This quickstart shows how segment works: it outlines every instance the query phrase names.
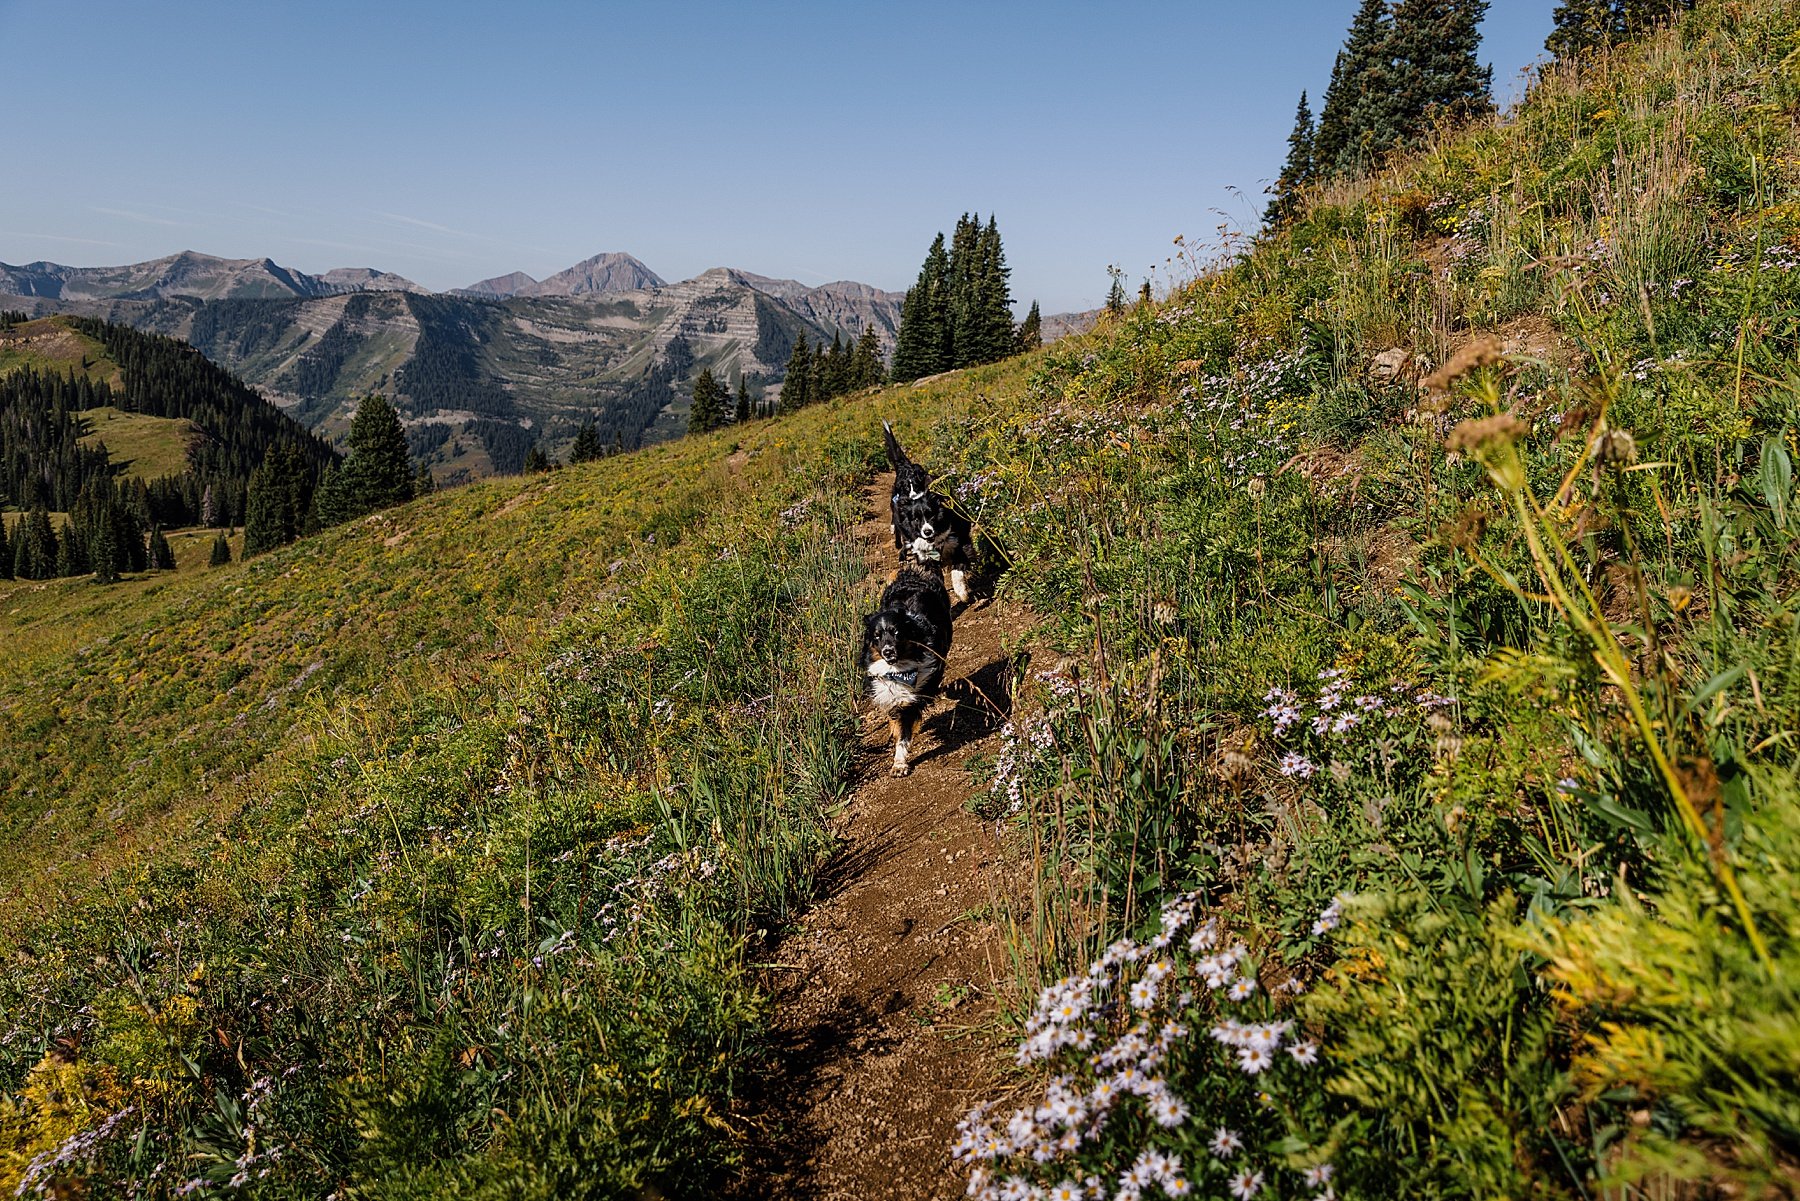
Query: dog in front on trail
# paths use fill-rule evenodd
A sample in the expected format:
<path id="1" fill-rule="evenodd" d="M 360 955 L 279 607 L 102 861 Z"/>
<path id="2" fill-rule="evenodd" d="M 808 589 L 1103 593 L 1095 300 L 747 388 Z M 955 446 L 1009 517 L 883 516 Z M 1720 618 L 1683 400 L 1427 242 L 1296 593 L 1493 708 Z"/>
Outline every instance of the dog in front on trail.
<path id="1" fill-rule="evenodd" d="M 865 629 L 857 661 L 874 707 L 887 718 L 894 741 L 893 776 L 908 776 L 910 742 L 920 713 L 935 697 L 942 680 L 952 639 L 950 601 L 941 578 L 907 566 L 886 586 L 877 611 L 864 617 Z"/>
<path id="2" fill-rule="evenodd" d="M 967 577 L 974 561 L 971 523 L 952 508 L 943 496 L 931 490 L 928 470 L 909 459 L 888 422 L 882 422 L 887 454 L 895 472 L 895 481 L 890 503 L 895 545 L 903 563 L 915 563 L 928 569 L 948 569 L 950 592 L 958 603 L 967 603 L 969 596 Z"/>

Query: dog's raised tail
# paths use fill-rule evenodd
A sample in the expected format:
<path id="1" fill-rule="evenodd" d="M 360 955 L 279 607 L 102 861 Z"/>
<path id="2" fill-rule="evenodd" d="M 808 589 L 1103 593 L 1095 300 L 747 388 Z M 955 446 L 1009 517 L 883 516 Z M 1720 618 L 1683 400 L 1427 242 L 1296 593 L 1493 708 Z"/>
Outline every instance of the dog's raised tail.
<path id="1" fill-rule="evenodd" d="M 889 422 L 884 419 L 882 423 L 883 429 L 884 442 L 891 466 L 897 470 L 909 464 L 909 460 L 897 439 Z"/>

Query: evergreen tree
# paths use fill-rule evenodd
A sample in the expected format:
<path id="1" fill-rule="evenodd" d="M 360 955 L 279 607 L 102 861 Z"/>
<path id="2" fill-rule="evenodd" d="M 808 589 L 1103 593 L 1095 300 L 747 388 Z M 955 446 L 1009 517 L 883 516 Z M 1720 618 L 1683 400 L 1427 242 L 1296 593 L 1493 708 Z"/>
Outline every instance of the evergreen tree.
<path id="1" fill-rule="evenodd" d="M 1479 63 L 1480 24 L 1488 9 L 1488 0 L 1400 0 L 1394 9 L 1391 47 L 1397 90 L 1393 100 L 1399 125 L 1399 143 L 1419 140 L 1432 124 L 1443 121 L 1461 122 L 1490 111 L 1491 68 Z"/>
<path id="2" fill-rule="evenodd" d="M 851 368 L 852 387 L 859 389 L 877 385 L 882 382 L 883 370 L 881 358 L 879 335 L 873 322 L 865 326 L 857 341 L 852 357 Z"/>
<path id="3" fill-rule="evenodd" d="M 1288 140 L 1288 156 L 1279 177 L 1266 192 L 1272 199 L 1264 212 L 1264 222 L 1272 227 L 1284 224 L 1296 215 L 1300 195 L 1313 181 L 1315 127 L 1306 92 L 1302 91 L 1298 104 L 1294 128 Z"/>
<path id="4" fill-rule="evenodd" d="M 692 434 L 706 433 L 721 428 L 727 421 L 726 406 L 730 396 L 725 385 L 717 380 L 710 368 L 702 370 L 693 387 L 693 396 L 687 431 Z"/>
<path id="5" fill-rule="evenodd" d="M 1638 35 L 1671 18 L 1694 7 L 1695 0 L 1616 0 L 1620 30 L 1623 36 L 1629 37 Z"/>
<path id="6" fill-rule="evenodd" d="M 534 442 L 526 454 L 522 469 L 523 473 L 528 475 L 548 472 L 552 469 L 552 465 L 546 454 L 538 443 Z"/>
<path id="7" fill-rule="evenodd" d="M 151 532 L 147 547 L 148 569 L 153 570 L 175 570 L 176 564 L 172 550 L 160 526 L 154 526 Z"/>
<path id="8" fill-rule="evenodd" d="M 1325 180 L 1334 174 L 1337 156 L 1349 139 L 1347 85 L 1345 81 L 1345 53 L 1341 48 L 1336 55 L 1313 136 L 1310 167 L 1314 180 Z"/>
<path id="9" fill-rule="evenodd" d="M 1017 343 L 1017 332 L 1012 314 L 1013 303 L 1010 291 L 1010 269 L 1006 264 L 1003 245 L 995 217 L 991 213 L 988 222 L 977 236 L 971 307 L 966 319 L 971 327 L 961 340 L 970 365 L 995 362 L 1014 353 Z"/>
<path id="10" fill-rule="evenodd" d="M 394 408 L 381 394 L 370 394 L 360 401 L 347 438 L 348 453 L 340 473 L 347 502 L 353 516 L 408 501 L 413 497 L 414 474 L 402 425 Z"/>
<path id="11" fill-rule="evenodd" d="M 20 523 L 14 534 L 14 576 L 18 579 L 40 580 L 51 578 L 56 571 L 58 542 L 46 509 L 41 504 L 34 507 Z"/>
<path id="12" fill-rule="evenodd" d="M 745 377 L 741 373 L 737 385 L 733 420 L 736 424 L 743 424 L 749 420 L 751 412 L 751 399 Z"/>
<path id="13" fill-rule="evenodd" d="M 1379 155 L 1399 142 L 1403 136 L 1396 104 L 1392 39 L 1393 29 L 1388 0 L 1362 0 L 1335 64 L 1315 139 L 1314 165 L 1321 175 L 1350 173 L 1363 169 Z"/>
<path id="14" fill-rule="evenodd" d="M 232 555 L 229 538 L 225 531 L 220 530 L 217 534 L 213 543 L 209 559 L 209 567 L 216 567 L 229 564 L 232 560 Z"/>
<path id="15" fill-rule="evenodd" d="M 949 368 L 962 368 L 982 361 L 977 355 L 981 328 L 980 313 L 981 306 L 982 228 L 978 214 L 965 213 L 957 222 L 950 244 L 948 278 Z"/>
<path id="16" fill-rule="evenodd" d="M 421 463 L 418 468 L 414 478 L 414 497 L 421 497 L 433 494 L 437 491 L 437 484 L 429 466 Z"/>
<path id="17" fill-rule="evenodd" d="M 1041 318 L 1038 302 L 1034 300 L 1025 319 L 1019 327 L 1017 341 L 1017 351 L 1023 353 L 1037 349 L 1042 345 Z"/>
<path id="18" fill-rule="evenodd" d="M 812 373 L 812 355 L 803 331 L 797 339 L 788 363 L 781 390 L 778 411 L 782 413 L 794 412 L 811 402 L 810 387 Z"/>
<path id="19" fill-rule="evenodd" d="M 274 448 L 251 476 L 245 505 L 244 542 L 243 555 L 247 558 L 292 542 L 302 534 L 308 513 L 316 513 L 313 503 L 315 490 L 309 465 L 296 448 L 284 443 Z M 341 469 L 337 474 L 341 482 L 344 473 Z"/>
<path id="20" fill-rule="evenodd" d="M 62 578 L 68 578 L 87 574 L 90 568 L 83 540 L 69 522 L 65 522 L 61 536 L 58 540 L 54 576 Z M 97 578 L 100 583 L 110 583 L 118 578 L 112 566 L 112 558 L 109 554 L 103 562 Z"/>
<path id="21" fill-rule="evenodd" d="M 208 483 L 205 488 L 201 503 L 200 519 L 201 525 L 212 528 L 223 524 L 220 504 L 213 484 Z"/>
<path id="22" fill-rule="evenodd" d="M 950 369 L 949 286 L 950 262 L 943 235 L 939 233 L 931 244 L 917 280 L 904 299 L 891 370 L 894 382 L 907 382 Z"/>
<path id="23" fill-rule="evenodd" d="M 279 547 L 285 540 L 282 535 L 282 510 L 284 502 L 285 482 L 271 454 L 252 474 L 249 482 L 244 527 L 243 556 L 247 558 Z"/>
<path id="24" fill-rule="evenodd" d="M 1693 6 L 1693 0 L 1562 0 L 1553 14 L 1554 29 L 1545 42 L 1545 48 L 1564 61 L 1588 51 L 1601 49 L 1622 39 L 1645 31 L 1659 22 Z"/>
<path id="25" fill-rule="evenodd" d="M 1122 316 L 1125 310 L 1126 300 L 1123 285 L 1124 271 L 1115 265 L 1108 268 L 1108 273 L 1111 278 L 1111 284 L 1105 304 L 1105 312 L 1115 317 Z"/>
<path id="26" fill-rule="evenodd" d="M 0 580 L 13 579 L 13 553 L 4 514 L 0 511 Z"/>
<path id="27" fill-rule="evenodd" d="M 596 428 L 594 419 L 591 415 L 586 418 L 578 431 L 570 450 L 569 459 L 571 464 L 590 462 L 603 457 L 603 452 Z"/>
<path id="28" fill-rule="evenodd" d="M 348 492 L 348 487 L 342 471 L 334 464 L 329 464 L 326 468 L 314 492 L 313 514 L 320 529 L 329 528 L 349 520 L 359 514 Z"/>

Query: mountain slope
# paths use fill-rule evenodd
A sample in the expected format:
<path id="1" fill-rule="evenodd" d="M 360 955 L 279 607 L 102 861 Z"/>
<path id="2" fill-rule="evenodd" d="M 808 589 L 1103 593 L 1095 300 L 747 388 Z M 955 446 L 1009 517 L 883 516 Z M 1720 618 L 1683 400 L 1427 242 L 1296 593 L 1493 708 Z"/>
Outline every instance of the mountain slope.
<path id="1" fill-rule="evenodd" d="M 835 334 L 851 340 L 872 324 L 887 347 L 897 326 L 900 296 L 859 285 L 830 285 L 817 289 L 721 269 L 682 282 L 627 291 L 502 299 L 368 290 L 282 299 L 39 301 L 40 306 L 86 312 L 186 340 L 269 396 L 304 423 L 329 435 L 345 430 L 359 395 L 376 390 L 392 396 L 407 419 L 417 455 L 449 480 L 516 471 L 533 441 L 560 455 L 585 419 L 595 416 L 604 443 L 635 446 L 682 432 L 693 378 L 707 367 L 731 379 L 743 375 L 760 392 L 777 386 L 797 337 L 828 343 Z"/>
<path id="2" fill-rule="evenodd" d="M 69 302 L 256 299 L 324 296 L 363 288 L 414 291 L 418 286 L 396 275 L 367 268 L 340 268 L 316 277 L 281 266 L 268 259 L 223 259 L 188 250 L 168 257 L 120 267 L 78 268 L 43 262 L 14 267 L 0 262 L 0 294 Z"/>
<path id="3" fill-rule="evenodd" d="M 221 368 L 182 343 L 88 318 L 51 317 L 0 326 L 0 506 L 66 511 L 75 504 L 89 471 L 67 461 L 72 443 L 105 446 L 112 466 L 100 474 L 124 473 L 150 483 L 142 500 L 146 521 L 172 527 L 198 522 L 203 498 L 212 489 L 221 525 L 242 522 L 248 476 L 275 447 L 290 447 L 316 472 L 337 458 L 331 447 Z M 47 432 L 73 421 L 68 436 L 47 440 Z"/>
<path id="4" fill-rule="evenodd" d="M 456 291 L 495 298 L 504 298 L 517 294 L 522 288 L 538 283 L 535 279 L 523 272 L 516 271 L 480 281 Z"/>
<path id="5" fill-rule="evenodd" d="M 1782 1196 L 1793 1180 L 1800 853 L 1800 611 L 1792 334 L 1800 325 L 1800 179 L 1799 14 L 1775 0 L 1704 1 L 1675 28 L 1545 75 L 1519 112 L 1445 137 L 1372 179 L 1344 182 L 1230 262 L 1041 354 L 528 479 L 484 482 L 334 530 L 247 565 L 94 599 L 68 585 L 0 585 L 0 924 L 12 952 L 0 985 L 0 1188 L 100 1195 L 159 1187 L 224 1190 L 239 1172 L 268 1194 L 534 1198 L 722 1195 L 747 1137 L 792 1148 L 745 1087 L 771 1055 L 766 998 L 795 965 L 769 943 L 815 893 L 855 904 L 881 854 L 826 858 L 854 738 L 849 649 L 872 598 L 855 530 L 887 417 L 1002 553 L 1002 598 L 1027 601 L 1045 624 L 1006 653 L 1017 704 L 963 802 L 1000 835 L 1000 868 L 950 921 L 991 924 L 1004 949 L 986 993 L 837 990 L 861 1005 L 789 1009 L 817 1042 L 929 1023 L 972 1057 L 969 1031 L 1017 1026 L 1003 1105 L 971 1114 L 956 1145 L 978 1198 L 1153 1175 L 1166 1193 L 1254 1196 Z M 853 1078 L 819 1105 L 874 1168 L 859 1193 L 921 1197 L 952 1148 L 906 1142 Z M 938 930 L 896 910 L 853 926 L 871 971 L 920 963 Z M 969 895 L 969 843 L 922 826 L 906 849 L 945 899 Z"/>
<path id="6" fill-rule="evenodd" d="M 570 296 L 598 293 L 631 291 L 662 286 L 666 282 L 633 256 L 618 251 L 599 254 L 541 281 L 529 282 L 511 294 L 523 296 Z"/>

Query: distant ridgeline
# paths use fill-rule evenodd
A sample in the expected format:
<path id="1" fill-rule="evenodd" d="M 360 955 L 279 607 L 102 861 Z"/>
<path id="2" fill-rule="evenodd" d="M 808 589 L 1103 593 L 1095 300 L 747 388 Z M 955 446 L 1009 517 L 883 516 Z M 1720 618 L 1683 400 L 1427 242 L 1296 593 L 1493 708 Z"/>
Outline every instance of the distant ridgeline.
<path id="1" fill-rule="evenodd" d="M 0 527 L 0 575 L 17 571 L 29 578 L 95 573 L 103 577 L 152 565 L 152 533 L 159 527 L 205 524 L 224 528 L 245 522 L 252 474 L 269 458 L 279 458 L 309 485 L 339 458 L 333 448 L 185 343 L 91 318 L 62 316 L 29 323 L 55 349 L 47 355 L 33 355 L 30 338 L 0 343 L 0 371 L 12 357 L 12 369 L 0 375 L 0 506 L 27 513 L 10 533 Z M 185 468 L 154 478 L 125 478 L 126 467 L 94 434 L 94 421 L 85 414 L 104 409 L 183 422 Z M 0 313 L 0 334 L 28 325 L 25 313 Z M 68 514 L 58 536 L 50 513 Z"/>

